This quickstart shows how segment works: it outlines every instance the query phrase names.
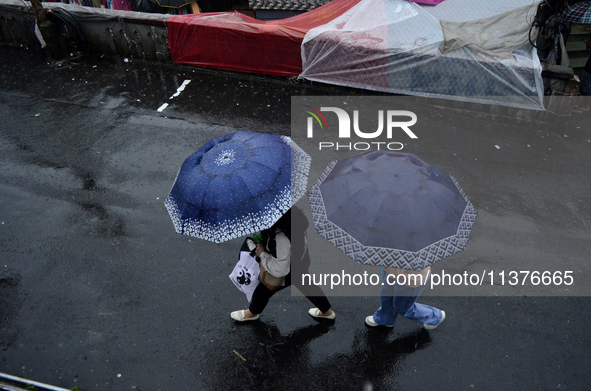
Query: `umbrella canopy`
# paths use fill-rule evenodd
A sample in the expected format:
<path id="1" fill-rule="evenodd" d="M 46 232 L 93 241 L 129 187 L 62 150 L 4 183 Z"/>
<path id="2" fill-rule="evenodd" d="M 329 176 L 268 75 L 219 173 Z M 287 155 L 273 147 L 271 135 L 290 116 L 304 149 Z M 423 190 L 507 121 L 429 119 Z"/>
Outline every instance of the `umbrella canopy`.
<path id="1" fill-rule="evenodd" d="M 177 232 L 219 243 L 271 227 L 306 191 L 311 158 L 287 136 L 240 131 L 229 135 L 212 140 L 184 161 L 165 204 Z"/>
<path id="2" fill-rule="evenodd" d="M 574 23 L 587 24 L 591 24 L 591 1 L 582 1 L 577 3 L 569 5 L 563 17 L 563 21 L 569 21 Z"/>
<path id="3" fill-rule="evenodd" d="M 377 265 L 413 270 L 421 270 L 430 265 L 465 248 L 476 216 L 476 211 L 462 190 L 455 178 L 412 154 L 375 151 L 331 163 L 309 191 L 309 197 L 315 229 L 323 237 L 328 240 L 357 262 L 363 264 Z"/>

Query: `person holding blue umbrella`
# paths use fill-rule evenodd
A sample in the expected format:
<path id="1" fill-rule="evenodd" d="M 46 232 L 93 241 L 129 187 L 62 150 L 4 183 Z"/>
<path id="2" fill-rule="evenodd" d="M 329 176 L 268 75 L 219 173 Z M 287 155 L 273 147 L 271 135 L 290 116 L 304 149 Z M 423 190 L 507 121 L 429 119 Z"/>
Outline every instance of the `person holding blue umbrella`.
<path id="1" fill-rule="evenodd" d="M 176 232 L 218 243 L 262 231 L 263 241 L 256 251 L 261 261 L 262 281 L 254 292 L 250 309 L 232 312 L 232 318 L 241 321 L 257 319 L 272 295 L 290 285 L 290 260 L 305 262 L 309 260 L 304 238 L 305 228 L 291 237 L 291 224 L 292 207 L 306 192 L 311 159 L 290 137 L 273 134 L 239 131 L 210 141 L 184 161 L 165 203 Z M 311 301 L 319 307 L 309 310 L 313 317 L 333 319 L 335 315 L 322 291 L 318 288 L 308 295 Z M 250 241 L 251 251 L 256 249 L 254 242 Z"/>
<path id="2" fill-rule="evenodd" d="M 285 214 L 270 228 L 261 232 L 261 243 L 255 245 L 251 240 L 250 248 L 256 251 L 256 255 L 260 259 L 261 273 L 258 278 L 260 282 L 253 293 L 252 300 L 248 309 L 235 311 L 230 314 L 233 319 L 239 322 L 257 320 L 267 305 L 270 298 L 276 293 L 296 283 L 297 279 L 292 280 L 291 267 L 291 262 L 298 262 L 300 267 L 307 270 L 310 261 L 305 234 L 308 223 L 306 217 L 299 208 L 294 207 Z M 335 319 L 336 314 L 331 308 L 331 304 L 322 291 L 318 286 L 305 287 L 295 284 L 316 307 L 309 310 L 309 314 L 314 318 L 331 320 Z"/>
<path id="3" fill-rule="evenodd" d="M 463 250 L 466 246 L 477 212 L 455 179 L 448 174 L 412 154 L 386 151 L 371 151 L 350 158 L 332 162 L 324 171 L 308 193 L 315 229 L 321 235 L 358 263 L 383 267 L 380 296 L 381 306 L 374 314 L 366 318 L 365 323 L 370 326 L 393 326 L 398 315 L 422 323 L 425 328 L 433 329 L 445 319 L 445 313 L 437 308 L 415 303 L 428 282 L 431 264 Z"/>

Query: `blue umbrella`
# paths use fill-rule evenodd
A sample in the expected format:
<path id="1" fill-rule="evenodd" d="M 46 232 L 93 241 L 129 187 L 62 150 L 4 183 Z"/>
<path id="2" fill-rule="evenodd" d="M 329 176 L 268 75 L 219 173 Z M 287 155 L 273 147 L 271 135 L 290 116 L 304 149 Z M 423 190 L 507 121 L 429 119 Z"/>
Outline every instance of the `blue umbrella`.
<path id="1" fill-rule="evenodd" d="M 421 270 L 430 265 L 465 248 L 477 213 L 457 182 L 452 176 L 425 162 L 413 154 L 382 151 L 374 151 L 331 163 L 308 192 L 315 230 L 357 262 L 363 264 L 401 268 L 411 270 Z"/>
<path id="2" fill-rule="evenodd" d="M 241 131 L 212 140 L 184 161 L 165 204 L 177 232 L 218 243 L 253 233 L 271 227 L 305 193 L 311 158 L 287 136 Z"/>

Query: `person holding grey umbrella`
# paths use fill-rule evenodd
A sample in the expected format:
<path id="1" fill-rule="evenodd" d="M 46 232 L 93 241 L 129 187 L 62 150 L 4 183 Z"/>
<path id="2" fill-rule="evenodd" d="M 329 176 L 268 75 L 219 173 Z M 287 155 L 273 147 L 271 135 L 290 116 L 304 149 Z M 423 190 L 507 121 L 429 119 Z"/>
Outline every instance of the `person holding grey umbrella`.
<path id="1" fill-rule="evenodd" d="M 330 163 L 309 191 L 308 195 L 316 232 L 337 247 L 356 262 L 365 265 L 382 266 L 382 287 L 380 293 L 381 306 L 373 315 L 366 318 L 365 323 L 370 326 L 393 326 L 398 315 L 423 323 L 426 329 L 436 328 L 445 318 L 445 313 L 437 308 L 415 303 L 425 288 L 429 278 L 431 265 L 465 249 L 476 217 L 477 212 L 455 178 L 438 168 L 424 161 L 414 154 L 383 151 L 372 151 Z"/>
<path id="2" fill-rule="evenodd" d="M 368 326 L 374 327 L 380 325 L 390 327 L 394 326 L 397 316 L 400 315 L 408 319 L 422 323 L 425 329 L 435 329 L 440 323 L 444 321 L 446 316 L 445 312 L 439 309 L 423 304 L 415 303 L 425 288 L 429 278 L 431 266 L 417 272 L 403 269 L 384 267 L 382 270 L 382 280 L 383 284 L 380 293 L 380 299 L 381 305 L 372 316 L 366 317 L 365 322 Z"/>

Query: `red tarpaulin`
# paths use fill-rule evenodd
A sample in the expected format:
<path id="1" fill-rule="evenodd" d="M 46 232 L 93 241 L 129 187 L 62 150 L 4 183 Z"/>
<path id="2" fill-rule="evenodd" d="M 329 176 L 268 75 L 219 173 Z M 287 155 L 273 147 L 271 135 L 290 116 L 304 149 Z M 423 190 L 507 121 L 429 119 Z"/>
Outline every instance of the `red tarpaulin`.
<path id="1" fill-rule="evenodd" d="M 237 12 L 229 13 L 212 13 L 175 16 L 171 16 L 167 23 L 169 44 L 173 60 L 178 63 L 214 68 L 245 72 L 284 76 L 297 76 L 302 72 L 301 43 L 308 30 L 326 23 L 342 14 L 361 0 L 334 0 L 328 4 L 294 17 L 280 20 L 260 21 Z"/>

